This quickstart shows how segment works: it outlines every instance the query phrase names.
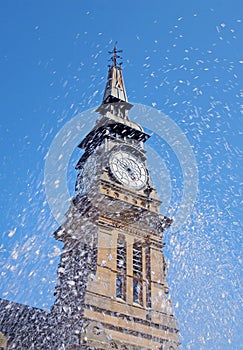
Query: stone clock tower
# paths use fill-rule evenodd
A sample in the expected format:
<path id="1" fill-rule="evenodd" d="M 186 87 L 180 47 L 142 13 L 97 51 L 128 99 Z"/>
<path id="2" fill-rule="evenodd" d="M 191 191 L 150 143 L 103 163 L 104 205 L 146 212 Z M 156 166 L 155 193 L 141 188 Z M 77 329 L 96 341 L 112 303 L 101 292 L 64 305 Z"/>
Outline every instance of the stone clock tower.
<path id="1" fill-rule="evenodd" d="M 99 116 L 94 127 L 79 145 L 84 152 L 76 167 L 78 171 L 76 186 L 76 194 L 68 213 L 66 222 L 55 232 L 55 238 L 65 243 L 58 270 L 60 284 L 55 289 L 56 299 L 52 312 L 60 315 L 59 333 L 65 344 L 70 344 L 70 349 L 167 349 L 174 350 L 178 349 L 178 331 L 170 300 L 167 296 L 168 290 L 166 279 L 166 264 L 162 251 L 162 233 L 171 223 L 171 219 L 160 214 L 159 209 L 161 203 L 152 184 L 146 162 L 144 144 L 149 137 L 139 125 L 129 120 L 128 112 L 133 107 L 127 100 L 121 67 L 117 66 L 118 52 L 115 47 L 113 51 L 112 65 L 109 69 L 102 105 L 97 109 Z M 69 323 L 69 332 L 65 329 Z"/>
<path id="2" fill-rule="evenodd" d="M 0 348 L 10 350 L 16 349 L 53 350 L 104 350 L 108 349 L 131 350 L 178 350 L 179 345 L 177 324 L 168 295 L 168 286 L 166 280 L 166 264 L 163 254 L 162 233 L 173 221 L 159 213 L 160 201 L 152 184 L 146 162 L 146 155 L 144 144 L 149 137 L 139 125 L 129 120 L 128 112 L 133 107 L 127 100 L 121 67 L 117 66 L 118 52 L 115 46 L 112 55 L 112 65 L 109 69 L 102 105 L 97 109 L 99 116 L 94 127 L 78 146 L 84 151 L 76 167 L 78 171 L 75 194 L 68 212 L 66 222 L 54 233 L 54 237 L 64 244 L 58 267 L 59 282 L 55 289 L 56 300 L 50 311 L 43 310 L 1 299 L 0 304 Z"/>

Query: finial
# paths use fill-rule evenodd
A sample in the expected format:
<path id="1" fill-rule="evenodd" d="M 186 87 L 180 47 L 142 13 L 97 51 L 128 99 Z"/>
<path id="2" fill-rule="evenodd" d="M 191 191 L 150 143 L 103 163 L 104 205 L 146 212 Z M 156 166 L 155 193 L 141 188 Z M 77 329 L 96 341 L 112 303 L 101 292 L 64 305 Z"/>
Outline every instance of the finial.
<path id="1" fill-rule="evenodd" d="M 108 53 L 114 55 L 111 58 L 111 59 L 113 62 L 113 66 L 116 67 L 117 67 L 117 59 L 119 58 L 123 58 L 117 54 L 123 52 L 123 50 L 117 50 L 117 43 L 116 41 L 113 49 L 113 50 L 108 52 Z M 120 65 L 122 64 L 121 62 Z"/>

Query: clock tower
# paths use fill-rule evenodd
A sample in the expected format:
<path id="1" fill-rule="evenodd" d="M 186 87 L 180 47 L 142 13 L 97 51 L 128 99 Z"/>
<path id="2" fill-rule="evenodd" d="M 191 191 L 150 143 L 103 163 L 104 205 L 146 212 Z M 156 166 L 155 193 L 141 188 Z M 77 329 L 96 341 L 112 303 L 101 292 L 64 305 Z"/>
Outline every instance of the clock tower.
<path id="1" fill-rule="evenodd" d="M 59 349 L 115 349 L 126 350 L 150 349 L 177 350 L 179 345 L 177 324 L 169 297 L 166 276 L 167 269 L 163 253 L 162 233 L 173 221 L 159 212 L 161 203 L 152 184 L 146 162 L 146 152 L 143 145 L 150 136 L 143 131 L 142 127 L 129 119 L 129 111 L 132 107 L 127 98 L 121 68 L 117 63 L 119 51 L 114 47 L 112 53 L 112 64 L 109 68 L 107 81 L 102 103 L 97 110 L 99 116 L 94 127 L 78 146 L 84 151 L 76 167 L 78 172 L 74 197 L 69 210 L 66 215 L 67 220 L 54 234 L 55 238 L 63 242 L 64 246 L 58 269 L 59 282 L 55 289 L 56 301 L 51 310 L 55 325 L 55 331 L 60 341 Z"/>

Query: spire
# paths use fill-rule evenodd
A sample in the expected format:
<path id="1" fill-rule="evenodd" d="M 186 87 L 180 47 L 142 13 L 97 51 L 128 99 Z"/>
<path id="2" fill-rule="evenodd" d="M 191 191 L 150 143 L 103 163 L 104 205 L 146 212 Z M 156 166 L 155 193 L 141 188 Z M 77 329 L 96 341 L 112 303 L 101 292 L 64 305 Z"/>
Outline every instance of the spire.
<path id="1" fill-rule="evenodd" d="M 121 63 L 118 64 L 118 59 L 122 57 L 118 54 L 122 52 L 122 50 L 117 50 L 116 42 L 113 49 L 113 50 L 108 53 L 113 55 L 112 56 L 110 60 L 112 61 L 112 65 L 110 66 L 109 67 L 107 80 L 105 89 L 102 102 L 102 105 L 106 105 L 112 103 L 126 103 L 128 108 L 127 107 L 128 111 L 132 106 L 128 102 L 124 83 L 122 73 Z"/>
<path id="2" fill-rule="evenodd" d="M 121 50 L 117 50 L 116 44 L 115 43 L 113 50 L 108 54 L 112 54 L 111 60 L 113 65 L 109 66 L 107 81 L 104 93 L 102 104 L 112 103 L 117 102 L 124 101 L 122 102 L 127 102 L 127 98 L 123 79 L 122 74 L 121 64 L 118 65 L 117 59 L 122 58 L 117 54 L 123 51 Z"/>

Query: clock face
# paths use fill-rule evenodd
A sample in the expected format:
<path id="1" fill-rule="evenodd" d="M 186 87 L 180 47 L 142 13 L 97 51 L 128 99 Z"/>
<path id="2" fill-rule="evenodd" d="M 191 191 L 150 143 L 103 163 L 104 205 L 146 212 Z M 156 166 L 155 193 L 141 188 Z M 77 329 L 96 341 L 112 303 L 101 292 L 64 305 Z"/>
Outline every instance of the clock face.
<path id="1" fill-rule="evenodd" d="M 110 169 L 117 180 L 124 185 L 134 189 L 138 190 L 142 188 L 146 185 L 147 181 L 147 171 L 142 161 L 133 154 L 126 151 L 119 150 L 112 153 L 109 160 Z"/>
<path id="2" fill-rule="evenodd" d="M 77 180 L 76 187 L 76 191 L 77 193 L 82 195 L 88 192 L 97 174 L 97 160 L 95 156 L 91 155 L 86 161 L 84 164 L 82 169 L 78 175 Z"/>

